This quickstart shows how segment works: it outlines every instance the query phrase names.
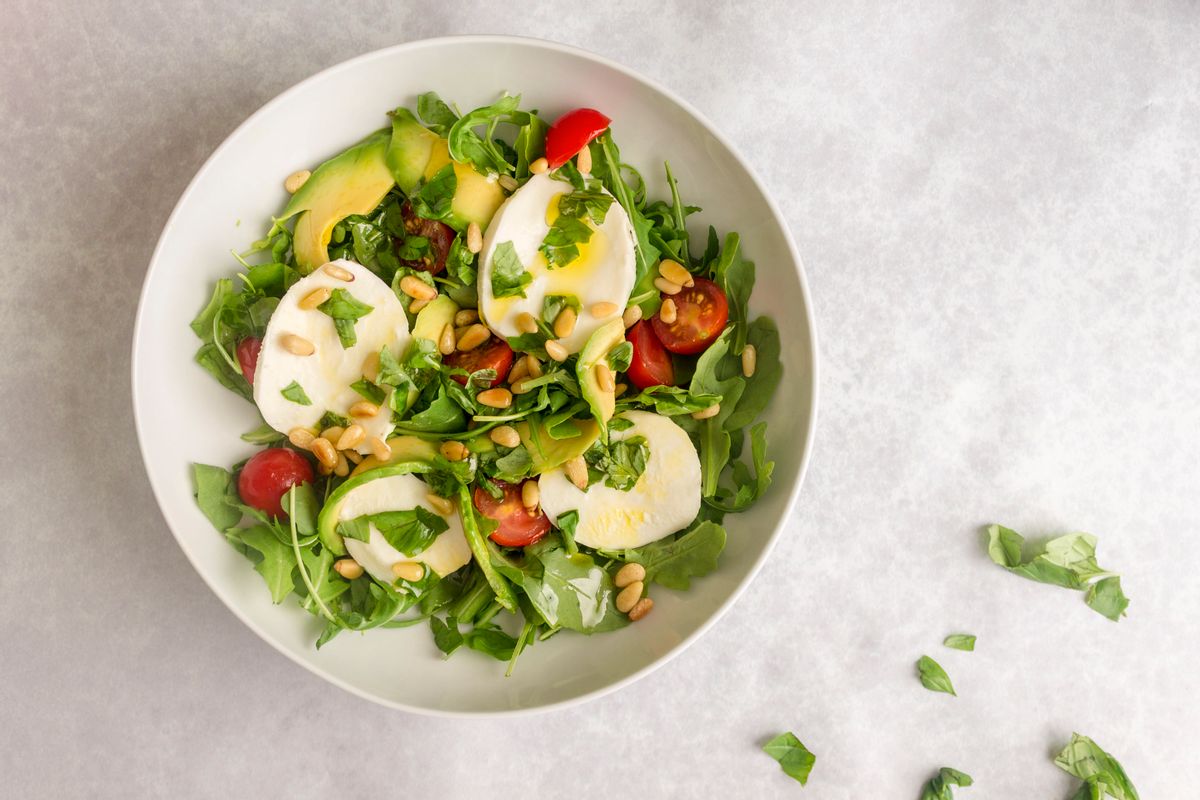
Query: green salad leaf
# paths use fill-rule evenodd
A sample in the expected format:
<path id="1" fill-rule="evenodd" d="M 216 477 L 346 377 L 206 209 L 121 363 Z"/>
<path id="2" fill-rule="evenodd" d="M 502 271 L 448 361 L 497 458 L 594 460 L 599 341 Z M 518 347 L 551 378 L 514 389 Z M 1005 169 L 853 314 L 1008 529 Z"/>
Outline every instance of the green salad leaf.
<path id="1" fill-rule="evenodd" d="M 223 532 L 239 523 L 243 515 L 236 505 L 240 502 L 233 473 L 221 467 L 202 464 L 193 464 L 193 475 L 195 486 L 195 495 L 199 508 L 216 529 Z"/>
<path id="2" fill-rule="evenodd" d="M 434 639 L 435 646 L 448 657 L 464 643 L 464 638 L 459 630 L 457 622 L 453 616 L 449 616 L 444 620 L 436 616 L 430 615 L 429 620 L 431 629 Z"/>
<path id="3" fill-rule="evenodd" d="M 611 441 L 606 445 L 599 439 L 584 455 L 589 473 L 589 485 L 603 480 L 607 486 L 622 491 L 632 490 L 645 470 L 650 451 L 648 441 L 642 436 L 634 436 L 624 439 Z"/>
<path id="4" fill-rule="evenodd" d="M 943 644 L 949 648 L 965 651 L 974 651 L 976 640 L 976 635 L 966 634 L 952 634 L 945 638 Z"/>
<path id="5" fill-rule="evenodd" d="M 412 509 L 388 511 L 365 515 L 338 522 L 336 531 L 344 537 L 366 542 L 370 536 L 370 526 L 374 526 L 392 547 L 410 558 L 426 550 L 448 526 L 444 518 L 421 506 Z"/>
<path id="6" fill-rule="evenodd" d="M 1113 621 L 1119 621 L 1120 617 L 1125 615 L 1129 602 L 1121 588 L 1119 576 L 1109 576 L 1090 584 L 1085 593 L 1085 603 L 1094 610 Z"/>
<path id="7" fill-rule="evenodd" d="M 785 774 L 799 782 L 802 786 L 806 784 L 815 763 L 815 755 L 805 747 L 801 741 L 792 732 L 785 732 L 774 737 L 763 746 L 763 750 L 779 763 L 780 767 Z"/>
<path id="8" fill-rule="evenodd" d="M 579 257 L 579 245 L 589 242 L 594 230 L 581 219 L 560 214 L 550 227 L 538 249 L 546 259 L 548 267 L 552 269 L 564 267 Z"/>
<path id="9" fill-rule="evenodd" d="M 255 565 L 255 569 L 263 578 L 275 604 L 281 603 L 294 589 L 295 558 L 290 546 L 284 544 L 268 525 L 257 525 L 247 528 L 236 528 L 229 532 L 230 536 L 258 553 L 261 557 Z"/>
<path id="10" fill-rule="evenodd" d="M 313 404 L 303 389 L 296 381 L 292 381 L 288 386 L 281 390 L 281 393 L 284 398 L 299 405 L 308 406 Z"/>
<path id="11" fill-rule="evenodd" d="M 572 554 L 561 548 L 554 547 L 534 550 L 526 549 L 527 559 L 534 558 L 538 563 L 536 568 L 523 574 L 521 586 L 528 599 L 547 624 L 584 633 L 593 633 L 616 629 L 628 623 L 628 618 L 616 610 L 614 589 L 610 575 L 594 562 L 592 556 L 579 552 Z"/>
<path id="12" fill-rule="evenodd" d="M 726 544 L 726 533 L 724 528 L 712 521 L 702 521 L 674 539 L 662 539 L 639 548 L 622 551 L 622 560 L 641 564 L 646 570 L 646 583 L 653 581 L 670 589 L 689 590 L 692 578 L 705 576 L 717 568 L 718 559 Z"/>
<path id="13" fill-rule="evenodd" d="M 1073 732 L 1070 742 L 1055 759 L 1055 764 L 1071 775 L 1084 781 L 1084 785 L 1074 797 L 1080 800 L 1091 798 L 1098 800 L 1108 797 L 1118 800 L 1139 800 L 1139 795 L 1119 762 L 1088 737 Z"/>
<path id="14" fill-rule="evenodd" d="M 457 187 L 457 179 L 452 162 L 448 163 L 435 173 L 433 177 L 423 183 L 412 198 L 413 208 L 418 216 L 432 220 L 446 220 L 452 215 L 452 203 Z M 416 255 L 410 254 L 402 257 L 412 260 Z"/>
<path id="15" fill-rule="evenodd" d="M 928 690 L 956 695 L 949 677 L 941 666 L 930 657 L 922 655 L 917 663 L 918 674 L 922 685 Z"/>
<path id="16" fill-rule="evenodd" d="M 447 136 L 450 130 L 459 119 L 458 115 L 444 102 L 436 92 L 430 91 L 419 95 L 417 99 L 417 112 L 425 126 L 443 138 Z"/>
<path id="17" fill-rule="evenodd" d="M 331 297 L 316 308 L 332 318 L 342 346 L 347 349 L 354 346 L 357 341 L 354 325 L 357 320 L 373 311 L 373 307 L 359 301 L 344 288 L 336 288 L 331 292 Z"/>
<path id="18" fill-rule="evenodd" d="M 532 275 L 526 271 L 511 241 L 500 243 L 494 251 L 491 281 L 493 297 L 498 298 L 516 296 L 525 297 L 525 289 L 533 280 Z"/>
<path id="19" fill-rule="evenodd" d="M 952 786 L 966 787 L 973 785 L 973 779 L 967 774 L 949 767 L 942 767 L 936 776 L 930 780 L 923 790 L 920 800 L 953 800 Z"/>
<path id="20" fill-rule="evenodd" d="M 514 171 L 515 165 L 509 163 L 507 154 L 493 135 L 497 125 L 503 122 L 519 126 L 529 124 L 530 114 L 518 111 L 520 96 L 505 95 L 494 103 L 474 110 L 455 121 L 446 134 L 449 153 L 454 161 L 472 164 L 476 171 L 484 175 L 495 174 L 507 174 Z M 486 126 L 486 132 L 481 136 L 475 129 Z"/>

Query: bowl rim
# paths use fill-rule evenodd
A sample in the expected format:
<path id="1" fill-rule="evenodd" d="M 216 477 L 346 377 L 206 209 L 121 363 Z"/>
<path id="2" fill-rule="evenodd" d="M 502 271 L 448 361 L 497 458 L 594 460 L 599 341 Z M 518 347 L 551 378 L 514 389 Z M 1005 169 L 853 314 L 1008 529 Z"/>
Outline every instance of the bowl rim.
<path id="1" fill-rule="evenodd" d="M 393 709 L 431 717 L 480 719 L 525 716 L 564 709 L 606 696 L 636 682 L 673 660 L 714 626 L 747 589 L 774 550 L 784 526 L 796 507 L 812 456 L 820 393 L 816 320 L 804 266 L 790 230 L 779 207 L 749 162 L 712 122 L 692 104 L 661 83 L 611 59 L 580 47 L 534 37 L 490 34 L 466 34 L 419 39 L 366 52 L 311 74 L 267 101 L 228 134 L 195 173 L 168 216 L 149 261 L 139 297 L 131 350 L 131 390 L 135 429 L 144 468 L 164 521 L 194 570 L 223 604 L 264 642 L 296 664 L 333 685 L 367 701 Z M 640 669 L 616 681 L 575 696 L 540 705 L 500 710 L 447 710 L 405 703 L 374 695 L 305 660 L 287 650 L 243 612 L 205 572 L 166 512 L 165 491 L 150 467 L 149 450 L 142 426 L 143 409 L 139 405 L 139 345 L 142 340 L 150 281 L 178 216 L 202 178 L 245 129 L 312 83 L 371 60 L 385 58 L 397 52 L 468 43 L 504 44 L 555 52 L 581 58 L 617 72 L 670 99 L 693 118 L 729 151 L 764 199 L 776 225 L 780 228 L 798 277 L 808 331 L 808 362 L 811 366 L 811 407 L 807 426 L 803 432 L 800 464 L 780 517 L 775 522 L 764 547 L 747 572 L 716 610 L 687 637 Z"/>

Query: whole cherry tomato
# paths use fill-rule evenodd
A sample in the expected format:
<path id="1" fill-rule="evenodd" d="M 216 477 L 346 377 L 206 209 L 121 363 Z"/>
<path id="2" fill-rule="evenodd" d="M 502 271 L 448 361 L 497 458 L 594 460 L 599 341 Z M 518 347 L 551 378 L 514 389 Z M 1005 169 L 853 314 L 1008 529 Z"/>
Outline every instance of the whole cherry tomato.
<path id="1" fill-rule="evenodd" d="M 692 287 L 685 287 L 671 298 L 677 310 L 673 323 L 665 323 L 657 313 L 651 321 L 656 335 L 666 349 L 679 354 L 690 355 L 702 352 L 718 338 L 724 329 L 728 319 L 728 303 L 724 293 L 713 281 L 697 276 Z M 664 300 L 669 296 L 663 295 Z"/>
<path id="2" fill-rule="evenodd" d="M 251 457 L 243 467 L 238 478 L 238 491 L 244 503 L 276 518 L 287 517 L 281 505 L 281 498 L 292 486 L 312 482 L 314 478 L 312 466 L 304 456 L 292 449 L 281 447 L 264 449 Z"/>

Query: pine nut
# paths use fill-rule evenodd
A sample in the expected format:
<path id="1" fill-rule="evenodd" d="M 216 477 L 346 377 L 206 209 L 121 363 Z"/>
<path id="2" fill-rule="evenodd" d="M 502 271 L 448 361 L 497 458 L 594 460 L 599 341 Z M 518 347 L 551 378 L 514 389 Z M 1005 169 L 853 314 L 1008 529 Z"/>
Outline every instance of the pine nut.
<path id="1" fill-rule="evenodd" d="M 524 377 L 510 385 L 511 392 L 515 395 L 521 395 L 533 390 L 527 384 L 532 379 L 528 377 Z"/>
<path id="2" fill-rule="evenodd" d="M 751 344 L 747 344 L 744 348 L 741 355 L 741 359 L 743 375 L 748 378 L 752 377 L 756 371 L 757 355 L 755 346 Z"/>
<path id="3" fill-rule="evenodd" d="M 503 425 L 492 429 L 489 433 L 489 438 L 496 444 L 510 448 L 514 448 L 521 444 L 520 436 L 516 429 L 511 426 Z"/>
<path id="4" fill-rule="evenodd" d="M 624 565 L 617 573 L 614 578 L 614 584 L 619 588 L 624 588 L 635 582 L 640 582 L 644 581 L 646 574 L 646 570 L 641 564 L 631 562 Z"/>
<path id="5" fill-rule="evenodd" d="M 352 404 L 349 409 L 349 416 L 354 417 L 366 418 L 375 416 L 380 412 L 380 407 L 376 404 L 370 401 L 362 400 Z"/>
<path id="6" fill-rule="evenodd" d="M 705 409 L 691 413 L 692 419 L 699 420 L 705 420 L 717 416 L 720 412 L 720 404 L 718 403 Z"/>
<path id="7" fill-rule="evenodd" d="M 549 167 L 547 158 L 539 157 L 529 164 L 529 169 L 532 174 L 540 174 L 546 172 Z"/>
<path id="8" fill-rule="evenodd" d="M 623 325 L 628 329 L 641 320 L 643 314 L 640 306 L 635 305 L 627 308 L 623 315 Z"/>
<path id="9" fill-rule="evenodd" d="M 580 151 L 576 158 L 576 165 L 579 172 L 583 174 L 590 174 L 592 167 L 592 157 L 589 146 L 585 145 Z"/>
<path id="10" fill-rule="evenodd" d="M 332 443 L 336 443 L 341 437 L 345 430 L 342 426 L 331 426 L 321 432 L 320 437 L 325 439 Z"/>
<path id="11" fill-rule="evenodd" d="M 426 499 L 435 512 L 442 516 L 448 516 L 454 512 L 454 505 L 452 501 L 448 499 L 431 492 L 427 494 Z"/>
<path id="12" fill-rule="evenodd" d="M 524 482 L 521 489 L 522 503 L 525 508 L 530 511 L 536 509 L 540 501 L 540 489 L 537 480 L 530 479 Z"/>
<path id="13" fill-rule="evenodd" d="M 322 476 L 327 476 L 332 474 L 332 468 L 321 462 L 318 462 L 317 466 L 318 474 Z M 335 458 L 336 461 L 336 455 Z"/>
<path id="14" fill-rule="evenodd" d="M 365 431 L 361 425 L 355 424 L 351 424 L 337 441 L 336 446 L 338 450 L 342 450 L 356 447 L 362 443 L 366 438 Z"/>
<path id="15" fill-rule="evenodd" d="M 663 323 L 672 324 L 677 320 L 677 308 L 674 302 L 670 297 L 663 301 L 659 311 L 659 316 Z"/>
<path id="16" fill-rule="evenodd" d="M 461 442 L 454 440 L 447 440 L 442 443 L 439 448 L 442 455 L 447 459 L 451 461 L 461 461 L 467 458 L 469 453 L 467 447 Z"/>
<path id="17" fill-rule="evenodd" d="M 528 371 L 527 364 L 524 358 L 517 360 L 507 376 L 507 382 L 511 385 L 528 376 Z"/>
<path id="18" fill-rule="evenodd" d="M 440 353 L 445 356 L 450 355 L 455 352 L 457 345 L 454 326 L 448 323 L 444 327 L 440 335 L 438 342 L 438 348 Z"/>
<path id="19" fill-rule="evenodd" d="M 668 280 L 660 276 L 654 279 L 654 286 L 659 289 L 662 293 L 673 296 L 681 292 L 683 287 L 681 285 Z"/>
<path id="20" fill-rule="evenodd" d="M 425 300 L 412 300 L 409 305 L 409 313 L 416 314 L 423 310 L 428 305 L 429 301 Z"/>
<path id="21" fill-rule="evenodd" d="M 472 221 L 468 224 L 466 241 L 468 250 L 472 253 L 478 253 L 481 251 L 483 242 L 481 228 L 477 222 Z"/>
<path id="22" fill-rule="evenodd" d="M 356 465 L 362 462 L 363 456 L 355 450 L 352 449 L 340 452 L 346 457 L 349 462 Z"/>
<path id="23" fill-rule="evenodd" d="M 454 331 L 456 342 L 471 326 L 471 324 L 467 324 L 469 325 L 455 327 Z"/>
<path id="24" fill-rule="evenodd" d="M 363 567 L 351 558 L 344 558 L 336 561 L 333 566 L 335 571 L 344 578 L 348 580 L 353 580 L 361 577 L 364 573 Z"/>
<path id="25" fill-rule="evenodd" d="M 602 318 L 611 316 L 617 312 L 619 307 L 615 304 L 610 302 L 600 302 L 593 304 L 590 308 L 590 312 L 593 317 Z"/>
<path id="26" fill-rule="evenodd" d="M 568 478 L 575 486 L 581 490 L 586 490 L 588 483 L 588 476 L 586 463 L 582 456 L 576 456 L 564 463 L 563 466 L 564 472 Z"/>
<path id="27" fill-rule="evenodd" d="M 305 450 L 309 449 L 316 437 L 309 429 L 301 427 L 294 427 L 288 434 L 288 438 L 291 443 L 298 448 Z"/>
<path id="28" fill-rule="evenodd" d="M 300 356 L 309 356 L 315 352 L 315 347 L 312 342 L 295 334 L 288 333 L 281 336 L 281 343 L 284 349 L 292 354 Z"/>
<path id="29" fill-rule="evenodd" d="M 636 580 L 626 586 L 617 596 L 615 603 L 617 610 L 623 613 L 627 613 L 631 611 L 640 599 L 645 587 L 643 581 Z"/>
<path id="30" fill-rule="evenodd" d="M 607 392 L 615 392 L 615 380 L 611 369 L 607 363 L 601 362 L 594 365 L 595 380 L 602 391 Z"/>
<path id="31" fill-rule="evenodd" d="M 413 275 L 405 275 L 400 282 L 400 288 L 403 293 L 414 299 L 429 301 L 435 298 L 438 294 L 437 289 Z"/>
<path id="32" fill-rule="evenodd" d="M 284 185 L 286 191 L 290 194 L 296 193 L 307 181 L 311 176 L 310 170 L 299 170 L 289 175 L 285 180 Z"/>
<path id="33" fill-rule="evenodd" d="M 486 326 L 477 323 L 472 325 L 458 338 L 457 347 L 458 351 L 469 351 L 474 349 L 486 342 L 490 337 L 490 331 Z"/>
<path id="34" fill-rule="evenodd" d="M 539 328 L 537 320 L 533 315 L 527 312 L 523 312 L 516 317 L 516 324 L 519 330 L 523 333 L 529 334 L 537 332 Z"/>
<path id="35" fill-rule="evenodd" d="M 314 439 L 310 449 L 314 454 L 324 469 L 332 470 L 337 465 L 337 453 L 335 447 L 329 440 L 322 437 Z"/>
<path id="36" fill-rule="evenodd" d="M 511 406 L 513 399 L 513 395 L 509 390 L 502 387 L 498 387 L 479 392 L 475 399 L 480 403 L 489 407 L 502 409 Z"/>
<path id="37" fill-rule="evenodd" d="M 574 331 L 577 320 L 577 313 L 572 307 L 566 307 L 560 311 L 554 322 L 553 329 L 556 337 L 560 338 L 565 338 L 571 335 Z"/>
<path id="38" fill-rule="evenodd" d="M 415 582 L 421 580 L 425 574 L 425 568 L 420 562 L 404 561 L 393 564 L 392 569 L 394 576 L 398 579 L 410 582 Z"/>
<path id="39" fill-rule="evenodd" d="M 298 302 L 299 309 L 307 310 L 313 310 L 329 299 L 332 293 L 328 287 L 320 287 L 309 293 Z"/>
<path id="40" fill-rule="evenodd" d="M 628 385 L 622 382 L 615 385 L 614 390 L 614 397 L 618 398 L 622 396 L 628 389 Z"/>
<path id="41" fill-rule="evenodd" d="M 523 360 L 525 363 L 529 375 L 534 378 L 540 377 L 544 374 L 541 364 L 536 357 L 531 354 L 527 354 Z"/>
<path id="42" fill-rule="evenodd" d="M 344 282 L 353 282 L 355 278 L 352 272 L 331 262 L 323 265 L 323 271 L 331 277 Z"/>
<path id="43" fill-rule="evenodd" d="M 654 605 L 654 601 L 650 597 L 645 597 L 638 601 L 628 613 L 629 619 L 635 622 L 649 614 Z"/>
<path id="44" fill-rule="evenodd" d="M 659 274 L 666 280 L 685 287 L 692 287 L 695 283 L 694 278 L 688 270 L 676 261 L 668 259 L 664 259 L 659 263 L 658 268 Z"/>
<path id="45" fill-rule="evenodd" d="M 477 310 L 473 309 L 462 309 L 455 314 L 454 321 L 454 326 L 459 327 L 464 327 L 479 321 L 479 316 Z"/>
<path id="46" fill-rule="evenodd" d="M 506 192 L 514 192 L 519 186 L 518 182 L 512 176 L 506 175 L 501 175 L 498 179 L 499 184 Z"/>
<path id="47" fill-rule="evenodd" d="M 375 382 L 378 377 L 380 366 L 380 352 L 372 352 L 365 357 L 362 367 L 362 374 L 368 381 Z"/>
<path id="48" fill-rule="evenodd" d="M 346 477 L 349 473 L 350 470 L 349 463 L 343 452 L 339 451 L 337 454 L 337 461 L 333 470 L 334 474 L 340 477 Z"/>
<path id="49" fill-rule="evenodd" d="M 545 348 L 548 356 L 557 362 L 561 362 L 565 361 L 569 354 L 565 346 L 555 340 L 548 340 L 545 344 Z"/>
<path id="50" fill-rule="evenodd" d="M 380 461 L 385 462 L 390 460 L 392 456 L 392 448 L 388 443 L 378 436 L 372 436 L 367 439 L 366 443 L 373 457 Z"/>

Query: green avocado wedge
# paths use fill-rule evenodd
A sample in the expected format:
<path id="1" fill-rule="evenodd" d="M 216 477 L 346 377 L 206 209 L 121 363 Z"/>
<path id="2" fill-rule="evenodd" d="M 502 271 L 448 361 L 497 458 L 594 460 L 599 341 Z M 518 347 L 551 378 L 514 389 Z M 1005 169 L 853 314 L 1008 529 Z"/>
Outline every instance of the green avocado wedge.
<path id="1" fill-rule="evenodd" d="M 348 494 L 367 483 L 379 479 L 399 475 L 430 472 L 436 467 L 431 461 L 419 460 L 397 461 L 397 462 L 367 470 L 349 478 L 330 494 L 318 516 L 317 532 L 322 545 L 335 555 L 344 555 L 346 551 L 341 535 L 337 533 L 340 509 Z"/>
<path id="2" fill-rule="evenodd" d="M 532 460 L 531 474 L 538 475 L 553 469 L 577 456 L 583 455 L 600 436 L 600 426 L 593 420 L 574 420 L 575 425 L 581 430 L 579 435 L 564 439 L 556 439 L 550 436 L 542 420 L 534 418 L 528 421 L 521 421 L 514 425 Z"/>
<path id="3" fill-rule="evenodd" d="M 595 330 L 592 334 L 579 354 L 576 369 L 576 374 L 583 397 L 588 403 L 596 420 L 603 429 L 615 413 L 615 396 L 613 392 L 604 390 L 599 386 L 594 367 L 606 358 L 611 350 L 625 341 L 623 319 L 617 318 Z"/>
<path id="4" fill-rule="evenodd" d="M 408 109 L 399 108 L 392 112 L 392 124 L 391 137 L 385 157 L 386 164 L 399 188 L 407 195 L 412 195 L 426 174 L 426 169 L 430 162 L 434 147 L 440 138 L 436 133 L 424 127 Z"/>

